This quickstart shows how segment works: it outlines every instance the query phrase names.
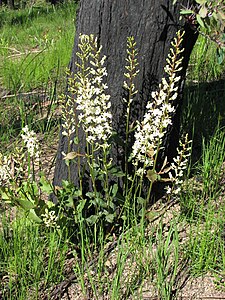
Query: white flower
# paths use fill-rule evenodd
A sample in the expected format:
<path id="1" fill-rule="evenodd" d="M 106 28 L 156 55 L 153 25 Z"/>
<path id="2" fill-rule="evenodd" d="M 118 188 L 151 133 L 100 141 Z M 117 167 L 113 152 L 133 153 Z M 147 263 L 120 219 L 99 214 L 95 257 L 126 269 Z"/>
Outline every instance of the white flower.
<path id="1" fill-rule="evenodd" d="M 57 225 L 58 216 L 56 216 L 55 211 L 49 211 L 46 207 L 45 209 L 45 213 L 41 215 L 43 217 L 43 221 L 46 227 L 51 228 L 59 228 L 59 225 Z"/>
<path id="2" fill-rule="evenodd" d="M 3 156 L 0 152 L 0 186 L 3 186 L 9 184 L 9 181 L 11 177 L 10 160 L 5 156 Z"/>
<path id="3" fill-rule="evenodd" d="M 149 167 L 153 166 L 154 162 L 154 157 L 148 157 L 148 150 L 151 148 L 154 154 L 159 150 L 161 146 L 162 140 L 167 130 L 168 126 L 172 124 L 171 118 L 175 110 L 173 103 L 176 99 L 178 95 L 177 91 L 178 89 L 179 76 L 176 77 L 176 73 L 180 68 L 181 63 L 181 59 L 178 59 L 178 55 L 183 51 L 179 49 L 182 38 L 178 38 L 173 45 L 175 49 L 171 49 L 171 52 L 168 57 L 167 62 L 168 63 L 165 69 L 166 73 L 169 75 L 168 79 L 162 77 L 162 82 L 159 86 L 159 91 L 152 92 L 152 100 L 147 103 L 146 108 L 146 112 L 142 122 L 137 124 L 137 128 L 134 137 L 135 137 L 135 141 L 133 145 L 130 159 L 133 159 L 133 164 L 136 165 L 140 162 L 145 164 L 145 167 Z"/>
<path id="4" fill-rule="evenodd" d="M 75 100 L 77 104 L 77 109 L 79 112 L 78 119 L 87 135 L 87 141 L 90 143 L 94 143 L 98 145 L 106 144 L 112 133 L 112 115 L 109 110 L 111 106 L 110 95 L 107 95 L 105 91 L 108 87 L 104 82 L 104 78 L 108 75 L 105 66 L 104 68 L 105 57 L 100 58 L 100 54 L 101 46 L 98 50 L 97 41 L 93 36 L 80 35 L 80 42 L 82 46 L 84 43 L 89 44 L 89 55 L 91 67 L 89 67 L 86 75 L 84 77 L 82 72 L 78 72 L 77 81 L 77 97 Z M 81 51 L 78 56 L 82 59 L 84 54 L 81 47 Z"/>
<path id="5" fill-rule="evenodd" d="M 146 172 L 147 171 L 142 168 L 140 168 L 136 170 L 136 175 L 142 177 Z"/>
<path id="6" fill-rule="evenodd" d="M 172 194 L 177 195 L 180 193 L 182 184 L 183 184 L 184 178 L 184 174 L 187 169 L 188 165 L 188 161 L 187 156 L 188 158 L 191 154 L 191 145 L 192 141 L 190 140 L 189 142 L 188 137 L 188 135 L 185 135 L 184 140 L 184 142 L 180 141 L 180 148 L 177 149 L 178 154 L 177 157 L 173 158 L 174 163 L 171 164 L 171 170 L 172 170 L 174 174 L 173 176 L 171 172 L 169 172 L 169 177 L 172 183 L 172 188 L 168 188 L 167 186 L 166 190 L 167 194 Z"/>
<path id="7" fill-rule="evenodd" d="M 166 186 L 165 189 L 167 194 L 171 194 L 172 192 L 172 188 L 170 186 Z"/>
<path id="8" fill-rule="evenodd" d="M 22 132 L 21 136 L 27 148 L 27 150 L 30 155 L 30 157 L 39 157 L 39 148 L 37 136 L 35 132 L 31 130 L 31 132 L 29 129 L 27 125 L 22 129 L 23 134 Z"/>

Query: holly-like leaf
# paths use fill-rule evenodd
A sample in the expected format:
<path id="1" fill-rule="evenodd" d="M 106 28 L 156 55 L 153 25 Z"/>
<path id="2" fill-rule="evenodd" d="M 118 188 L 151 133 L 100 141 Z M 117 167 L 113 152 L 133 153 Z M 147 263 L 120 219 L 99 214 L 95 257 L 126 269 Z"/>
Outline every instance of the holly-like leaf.
<path id="1" fill-rule="evenodd" d="M 17 201 L 20 206 L 25 210 L 29 210 L 34 208 L 35 206 L 32 202 L 24 198 L 18 198 Z"/>
<path id="2" fill-rule="evenodd" d="M 53 192 L 53 188 L 50 182 L 42 175 L 40 179 L 40 187 L 43 193 L 44 192 L 46 193 L 49 194 Z"/>
<path id="3" fill-rule="evenodd" d="M 156 181 L 160 180 L 160 175 L 158 175 L 158 173 L 154 170 L 148 170 L 147 173 L 146 177 L 153 183 Z"/>
<path id="4" fill-rule="evenodd" d="M 34 209 L 31 209 L 29 212 L 28 217 L 32 220 L 37 223 L 42 223 L 42 221 L 37 215 Z"/>
<path id="5" fill-rule="evenodd" d="M 185 10 L 181 10 L 180 13 L 181 15 L 185 15 L 192 14 L 195 12 L 192 10 L 187 10 L 189 9 Z"/>
<path id="6" fill-rule="evenodd" d="M 199 14 L 197 14 L 196 17 L 197 21 L 201 27 L 205 28 L 205 26 L 204 22 Z"/>
<path id="7" fill-rule="evenodd" d="M 62 159 L 67 160 L 71 160 L 77 157 L 84 156 L 85 156 L 85 155 L 75 152 L 70 152 L 66 154 L 66 156 Z"/>
<path id="8" fill-rule="evenodd" d="M 111 191 L 112 198 L 116 197 L 118 190 L 118 184 L 114 184 L 110 191 Z"/>
<path id="9" fill-rule="evenodd" d="M 146 201 L 145 199 L 141 197 L 137 197 L 137 203 L 141 205 L 143 205 L 147 202 Z"/>
<path id="10" fill-rule="evenodd" d="M 208 3 L 207 2 L 207 0 L 196 0 L 197 3 L 201 5 Z"/>
<path id="11" fill-rule="evenodd" d="M 148 149 L 146 153 L 148 157 L 152 158 L 154 155 L 154 150 L 155 149 L 151 148 L 149 150 Z"/>
<path id="12" fill-rule="evenodd" d="M 208 16 L 208 11 L 206 7 L 204 6 L 203 5 L 199 11 L 199 16 L 202 18 L 206 18 L 207 14 Z"/>
<path id="13" fill-rule="evenodd" d="M 123 177 L 125 175 L 117 166 L 113 166 L 108 169 L 108 173 L 112 174 L 114 176 L 119 177 Z"/>
<path id="14" fill-rule="evenodd" d="M 97 215 L 93 215 L 91 216 L 86 219 L 87 223 L 89 223 L 89 225 L 93 225 L 97 223 L 99 217 Z"/>
<path id="15" fill-rule="evenodd" d="M 10 201 L 11 198 L 8 194 L 7 192 L 1 191 L 1 199 L 5 201 L 6 203 L 8 200 L 8 203 L 12 201 Z"/>
<path id="16" fill-rule="evenodd" d="M 225 48 L 221 48 L 223 47 L 217 49 L 217 58 L 218 64 L 222 64 L 223 60 L 224 62 L 225 52 Z"/>
<path id="17" fill-rule="evenodd" d="M 108 223 L 112 223 L 114 219 L 114 214 L 107 214 L 105 218 Z"/>

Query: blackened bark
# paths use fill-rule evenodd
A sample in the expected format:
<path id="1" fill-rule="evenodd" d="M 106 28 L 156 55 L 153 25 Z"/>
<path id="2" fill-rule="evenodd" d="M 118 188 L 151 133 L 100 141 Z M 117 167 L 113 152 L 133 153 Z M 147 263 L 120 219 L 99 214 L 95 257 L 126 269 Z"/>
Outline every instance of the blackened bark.
<path id="1" fill-rule="evenodd" d="M 8 0 L 7 3 L 10 9 L 14 9 L 15 8 L 14 4 L 14 0 Z"/>
<path id="2" fill-rule="evenodd" d="M 161 79 L 164 75 L 164 71 L 165 61 L 170 49 L 172 40 L 178 30 L 185 27 L 186 31 L 184 38 L 185 51 L 184 55 L 182 75 L 183 79 L 180 89 L 180 94 L 182 94 L 183 86 L 183 82 L 191 51 L 197 39 L 197 34 L 186 24 L 184 27 L 179 18 L 180 4 L 185 5 L 188 1 L 184 0 L 179 2 L 177 5 L 173 5 L 171 0 L 160 0 L 156 1 L 150 0 L 81 0 L 79 10 L 77 16 L 77 24 L 76 33 L 70 68 L 71 72 L 76 72 L 75 62 L 78 49 L 78 44 L 79 34 L 93 34 L 98 37 L 99 42 L 103 47 L 102 52 L 107 56 L 106 65 L 108 72 L 108 77 L 107 81 L 111 97 L 114 128 L 122 137 L 124 135 L 125 127 L 122 121 L 124 117 L 124 105 L 122 98 L 124 92 L 122 87 L 124 79 L 123 74 L 125 70 L 126 42 L 128 36 L 134 36 L 137 46 L 139 54 L 139 66 L 140 72 L 136 81 L 136 86 L 139 92 L 133 105 L 132 112 L 132 120 L 141 120 L 145 111 L 146 103 L 150 98 L 151 92 L 156 89 Z M 178 144 L 181 96 L 177 104 L 177 112 L 174 118 L 174 124 L 166 138 L 166 146 L 165 155 L 169 154 L 170 159 L 175 154 L 175 150 Z M 67 179 L 68 174 L 66 165 L 62 158 L 62 151 L 66 152 L 67 146 L 67 141 L 61 134 L 60 139 L 58 153 L 55 171 L 54 184 L 61 185 L 62 179 Z M 114 148 L 113 153 L 113 157 L 115 165 L 122 165 L 123 159 L 123 149 L 119 148 Z M 72 165 L 71 170 L 71 179 L 76 184 L 78 179 L 76 165 Z"/>

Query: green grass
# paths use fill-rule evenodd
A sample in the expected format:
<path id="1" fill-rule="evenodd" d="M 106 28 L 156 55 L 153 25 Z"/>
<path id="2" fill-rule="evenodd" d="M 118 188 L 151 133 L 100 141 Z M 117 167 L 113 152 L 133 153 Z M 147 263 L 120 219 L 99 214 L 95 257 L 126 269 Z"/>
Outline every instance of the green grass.
<path id="1" fill-rule="evenodd" d="M 4 88 L 12 93 L 17 93 L 27 91 L 42 86 L 43 82 L 53 81 L 64 75 L 65 69 L 69 62 L 71 54 L 74 36 L 74 22 L 76 7 L 75 3 L 70 2 L 65 5 L 50 9 L 46 15 L 41 14 L 34 18 L 31 23 L 29 14 L 24 16 L 24 21 L 20 24 L 3 24 L 0 37 L 1 79 Z M 56 72 L 59 68 L 60 72 Z"/>
<path id="2" fill-rule="evenodd" d="M 4 214 L 1 217 L 3 230 L 0 235 L 0 273 L 1 279 L 0 290 L 0 295 L 1 299 L 18 299 L 23 300 L 32 297 L 32 299 L 39 299 L 38 295 L 38 291 L 43 290 L 50 287 L 52 283 L 60 282 L 64 278 L 63 269 L 64 263 L 68 249 L 68 244 L 66 240 L 55 231 L 48 230 L 44 230 L 32 222 L 25 216 L 19 216 L 11 222 Z"/>
<path id="3" fill-rule="evenodd" d="M 30 9 L 12 11 L 4 9 L 0 10 L 1 17 L 0 44 L 0 95 L 4 96 L 1 100 L 0 109 L 1 118 L 0 125 L 0 133 L 1 149 L 5 149 L 10 140 L 14 139 L 25 124 L 30 124 L 37 131 L 44 132 L 59 126 L 53 116 L 59 96 L 64 90 L 66 83 L 65 71 L 71 56 L 75 29 L 74 25 L 77 4 L 73 2 L 66 2 L 65 4 L 54 7 L 45 5 L 44 7 L 34 7 Z M 47 109 L 45 104 L 48 103 Z"/>
<path id="4" fill-rule="evenodd" d="M 192 52 L 187 77 L 187 81 L 190 83 L 194 82 L 197 83 L 208 82 L 212 81 L 217 80 L 224 76 L 224 72 L 225 62 L 221 64 L 218 63 L 217 50 L 217 45 L 209 40 L 200 35 Z"/>
<path id="5" fill-rule="evenodd" d="M 223 238 L 224 224 L 224 215 L 225 211 L 224 204 L 225 199 L 223 189 L 223 184 L 220 179 L 224 177 L 225 145 L 225 132 L 223 127 L 221 130 L 217 130 L 207 145 L 203 139 L 203 152 L 201 160 L 196 167 L 196 175 L 197 181 L 189 181 L 189 185 L 185 188 L 185 192 L 181 199 L 181 205 L 184 215 L 188 218 L 190 234 L 188 244 L 186 250 L 190 259 L 191 272 L 196 275 L 209 272 L 218 272 L 223 274 L 224 270 L 224 242 Z"/>

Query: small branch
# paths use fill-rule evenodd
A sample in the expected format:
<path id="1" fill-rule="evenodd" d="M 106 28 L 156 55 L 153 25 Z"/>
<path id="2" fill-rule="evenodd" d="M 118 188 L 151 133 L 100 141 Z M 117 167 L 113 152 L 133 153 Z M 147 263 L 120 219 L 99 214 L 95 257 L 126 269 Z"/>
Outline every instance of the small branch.
<path id="1" fill-rule="evenodd" d="M 43 50 L 39 50 L 35 49 L 34 50 L 25 52 L 20 52 L 22 53 L 13 54 L 6 57 L 9 58 L 15 58 L 23 56 L 21 55 L 26 55 L 30 54 L 39 53 L 43 52 Z"/>
<path id="2" fill-rule="evenodd" d="M 11 51 L 18 52 L 16 53 L 20 54 L 22 53 L 18 50 L 14 48 L 3 46 L 0 47 L 0 48 L 5 49 L 7 49 Z"/>
<path id="3" fill-rule="evenodd" d="M 0 98 L 2 99 L 2 100 L 15 97 L 20 96 L 34 95 L 37 94 L 44 95 L 46 93 L 42 93 L 40 94 L 40 91 L 31 91 L 31 92 L 17 93 L 19 94 L 6 95 Z"/>

